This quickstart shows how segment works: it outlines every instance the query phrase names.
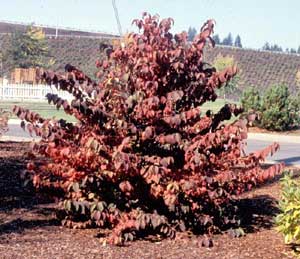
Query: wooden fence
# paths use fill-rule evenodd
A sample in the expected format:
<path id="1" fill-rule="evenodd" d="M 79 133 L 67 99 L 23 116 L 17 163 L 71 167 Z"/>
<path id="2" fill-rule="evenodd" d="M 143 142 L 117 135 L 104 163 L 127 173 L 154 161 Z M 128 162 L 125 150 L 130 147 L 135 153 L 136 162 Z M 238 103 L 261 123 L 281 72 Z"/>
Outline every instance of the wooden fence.
<path id="1" fill-rule="evenodd" d="M 20 84 L 9 84 L 5 85 L 0 85 L 0 99 L 6 101 L 45 101 L 47 93 L 51 93 L 56 94 L 60 97 L 67 100 L 72 101 L 73 97 L 70 93 L 61 90 L 57 90 L 55 86 L 42 85 Z"/>

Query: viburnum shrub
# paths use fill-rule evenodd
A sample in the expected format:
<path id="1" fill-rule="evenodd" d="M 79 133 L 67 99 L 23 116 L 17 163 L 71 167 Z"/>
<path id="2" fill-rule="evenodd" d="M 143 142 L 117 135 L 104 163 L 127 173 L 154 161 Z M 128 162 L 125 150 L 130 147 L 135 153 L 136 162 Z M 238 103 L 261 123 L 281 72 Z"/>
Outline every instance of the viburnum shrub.
<path id="1" fill-rule="evenodd" d="M 170 32 L 173 22 L 171 18 L 163 20 L 145 13 L 142 19 L 133 21 L 139 29 L 139 33 L 132 33 L 127 36 L 126 40 L 108 51 L 105 59 L 97 62 L 99 82 L 95 83 L 81 71 L 70 65 L 66 65 L 66 74 L 44 73 L 43 77 L 48 83 L 73 94 L 74 98 L 71 104 L 56 95 L 48 94 L 48 101 L 77 118 L 78 124 L 72 124 L 62 120 L 46 120 L 37 114 L 19 107 L 14 107 L 14 112 L 24 121 L 21 125 L 42 138 L 33 149 L 48 159 L 28 164 L 27 173 L 37 188 L 61 197 L 63 224 L 75 228 L 95 227 L 112 229 L 107 239 L 110 243 L 117 244 L 150 234 L 159 234 L 163 236 L 174 237 L 177 231 L 191 230 L 197 233 L 214 233 L 236 225 L 238 220 L 234 204 L 235 196 L 272 177 L 281 171 L 282 164 L 272 166 L 265 170 L 260 167 L 260 163 L 268 154 L 276 151 L 278 147 L 276 143 L 268 148 L 245 156 L 241 150 L 247 135 L 247 123 L 253 116 L 225 125 L 221 122 L 230 119 L 233 114 L 237 115 L 243 111 L 235 105 L 225 105 L 216 115 L 211 112 L 201 113 L 201 105 L 208 101 L 213 101 L 217 98 L 215 90 L 225 85 L 237 72 L 237 67 L 231 67 L 219 72 L 203 61 L 203 49 L 207 42 L 214 43 L 211 37 L 214 26 L 213 20 L 207 21 L 190 44 L 187 40 L 187 32 L 182 32 L 174 35 Z M 211 245 L 207 240 L 204 244 Z"/>

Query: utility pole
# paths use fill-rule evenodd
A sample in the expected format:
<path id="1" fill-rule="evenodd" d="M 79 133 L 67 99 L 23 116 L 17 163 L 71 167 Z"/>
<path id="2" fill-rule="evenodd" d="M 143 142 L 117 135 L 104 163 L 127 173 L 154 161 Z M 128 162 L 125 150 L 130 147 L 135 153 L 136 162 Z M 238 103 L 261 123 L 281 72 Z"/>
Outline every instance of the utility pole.
<path id="1" fill-rule="evenodd" d="M 58 26 L 56 26 L 55 35 L 56 40 L 58 37 Z"/>
<path id="2" fill-rule="evenodd" d="M 122 36 L 122 29 L 121 24 L 119 18 L 117 7 L 115 1 L 116 0 L 112 0 L 112 4 L 114 9 L 115 16 L 117 23 L 118 27 L 119 35 Z"/>
<path id="3" fill-rule="evenodd" d="M 1 79 L 0 84 L 3 84 L 3 55 L 1 50 L 0 53 L 0 77 Z"/>
<path id="4" fill-rule="evenodd" d="M 57 18 L 57 22 L 55 32 L 55 39 L 59 38 L 58 37 L 58 30 L 59 22 L 59 18 Z"/>

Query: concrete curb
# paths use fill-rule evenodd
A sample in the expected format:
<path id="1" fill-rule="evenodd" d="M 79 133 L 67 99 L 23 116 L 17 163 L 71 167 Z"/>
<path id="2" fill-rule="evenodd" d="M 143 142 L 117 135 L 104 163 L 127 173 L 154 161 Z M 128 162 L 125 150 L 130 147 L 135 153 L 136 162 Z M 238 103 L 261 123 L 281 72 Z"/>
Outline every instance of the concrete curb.
<path id="1" fill-rule="evenodd" d="M 248 139 L 251 139 L 265 141 L 269 141 L 280 142 L 297 144 L 298 142 L 300 145 L 300 136 L 295 136 L 283 135 L 275 134 L 257 133 L 248 133 Z"/>
<path id="2" fill-rule="evenodd" d="M 40 140 L 36 138 L 25 137 L 21 137 L 13 136 L 5 135 L 0 137 L 0 141 L 4 141 L 19 142 L 30 142 L 34 141 L 35 142 Z"/>
<path id="3" fill-rule="evenodd" d="M 8 125 L 20 125 L 21 121 L 20 119 L 9 119 L 8 121 Z"/>

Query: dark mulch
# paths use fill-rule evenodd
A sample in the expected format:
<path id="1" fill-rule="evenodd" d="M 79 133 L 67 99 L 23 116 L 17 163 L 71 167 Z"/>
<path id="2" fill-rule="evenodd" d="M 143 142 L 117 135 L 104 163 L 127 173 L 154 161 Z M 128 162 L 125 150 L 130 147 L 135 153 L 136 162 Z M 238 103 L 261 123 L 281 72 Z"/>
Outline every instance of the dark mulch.
<path id="1" fill-rule="evenodd" d="M 240 238 L 232 238 L 225 234 L 214 236 L 214 246 L 208 249 L 199 247 L 199 237 L 182 234 L 178 236 L 176 240 L 165 240 L 159 241 L 154 239 L 135 241 L 123 247 L 107 246 L 100 245 L 99 230 L 73 230 L 61 227 L 55 217 L 55 204 L 36 194 L 32 188 L 28 187 L 24 188 L 20 176 L 21 171 L 25 168 L 26 160 L 26 153 L 29 149 L 29 144 L 22 143 L 2 142 L 0 146 L 0 258 L 124 258 L 169 258 L 203 258 L 220 259 L 233 258 L 237 259 L 252 258 L 261 258 L 265 259 L 274 258 L 289 258 L 285 255 L 289 250 L 284 246 L 282 236 L 274 231 L 272 220 L 277 211 L 276 202 L 280 194 L 278 181 L 274 181 L 246 194 L 240 202 L 244 219 L 242 223 L 247 234 Z"/>

